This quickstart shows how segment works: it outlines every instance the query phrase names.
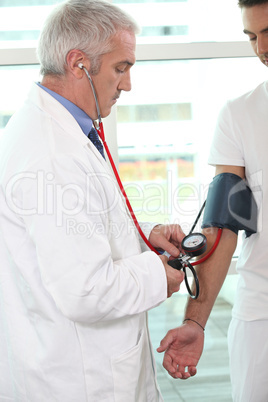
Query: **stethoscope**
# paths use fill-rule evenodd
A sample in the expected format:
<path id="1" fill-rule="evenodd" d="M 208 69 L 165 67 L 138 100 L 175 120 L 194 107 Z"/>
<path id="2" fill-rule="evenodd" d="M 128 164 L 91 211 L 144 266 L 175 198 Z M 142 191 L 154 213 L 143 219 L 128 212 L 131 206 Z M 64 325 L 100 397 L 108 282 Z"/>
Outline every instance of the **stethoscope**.
<path id="1" fill-rule="evenodd" d="M 222 230 L 221 228 L 218 228 L 217 236 L 213 246 L 207 254 L 202 258 L 197 261 L 190 263 L 190 259 L 198 256 L 204 253 L 207 249 L 207 240 L 205 235 L 201 233 L 193 231 L 202 213 L 206 203 L 205 200 L 190 231 L 188 235 L 184 237 L 181 244 L 181 248 L 183 249 L 184 253 L 180 253 L 179 257 L 175 259 L 168 261 L 168 264 L 174 268 L 179 270 L 182 269 L 185 275 L 185 284 L 188 292 L 191 298 L 197 299 L 199 295 L 199 282 L 198 277 L 195 270 L 193 266 L 200 264 L 207 260 L 213 253 L 217 247 L 221 238 Z M 192 273 L 195 284 L 195 293 L 193 293 L 189 285 L 186 268 L 189 268 Z"/>
<path id="2" fill-rule="evenodd" d="M 194 266 L 202 263 L 210 257 L 218 245 L 223 230 L 219 228 L 215 242 L 210 251 L 201 259 L 192 263 L 189 260 L 202 254 L 207 250 L 207 240 L 204 234 L 198 232 L 194 233 L 193 231 L 202 213 L 205 206 L 205 201 L 202 206 L 194 223 L 188 235 L 184 237 L 181 246 L 184 252 L 180 254 L 178 258 L 168 261 L 169 265 L 178 270 L 183 270 L 185 275 L 185 284 L 188 292 L 191 298 L 197 299 L 199 295 L 199 282 Z M 140 235 L 147 246 L 158 255 L 162 253 L 153 247 L 144 234 L 138 222 L 124 188 L 106 141 L 97 97 L 93 82 L 89 74 L 88 70 L 84 67 L 82 63 L 78 63 L 78 67 L 84 70 L 90 83 L 94 98 L 98 117 L 94 122 L 94 126 L 98 134 L 101 139 L 120 189 L 125 199 L 126 204 L 135 225 Z M 195 286 L 195 293 L 193 293 L 189 285 L 186 270 L 186 268 L 189 268 L 193 275 Z"/>

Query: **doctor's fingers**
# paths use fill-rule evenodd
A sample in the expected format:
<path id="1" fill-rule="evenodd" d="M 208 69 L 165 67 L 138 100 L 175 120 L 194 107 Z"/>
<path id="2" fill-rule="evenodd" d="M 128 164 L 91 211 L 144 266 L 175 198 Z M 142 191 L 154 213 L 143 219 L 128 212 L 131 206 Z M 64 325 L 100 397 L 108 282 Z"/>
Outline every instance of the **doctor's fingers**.
<path id="1" fill-rule="evenodd" d="M 149 237 L 149 241 L 151 242 L 154 247 L 160 248 L 169 253 L 172 256 L 176 258 L 181 250 L 181 242 L 185 236 L 185 235 L 181 228 L 179 224 L 170 224 L 168 225 L 156 225 L 151 232 Z"/>
<path id="2" fill-rule="evenodd" d="M 168 297 L 172 296 L 172 294 L 179 291 L 180 287 L 180 285 L 184 279 L 184 273 L 181 271 L 177 270 L 173 268 L 167 264 L 164 264 L 166 272 L 167 280 L 167 287 L 168 287 L 167 291 Z"/>

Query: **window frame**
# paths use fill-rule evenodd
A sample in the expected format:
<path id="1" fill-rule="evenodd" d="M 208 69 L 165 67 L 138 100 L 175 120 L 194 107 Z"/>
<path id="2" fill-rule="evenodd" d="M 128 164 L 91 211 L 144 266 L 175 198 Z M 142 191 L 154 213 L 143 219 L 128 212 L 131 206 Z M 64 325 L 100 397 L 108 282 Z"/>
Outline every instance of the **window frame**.
<path id="1" fill-rule="evenodd" d="M 257 57 L 248 41 L 237 41 L 235 42 L 205 42 L 183 43 L 167 43 L 137 44 L 136 53 L 136 57 L 137 61 L 170 60 L 192 60 L 205 59 L 226 58 L 249 57 Z M 35 47 L 20 47 L 18 48 L 13 47 L 9 48 L 0 49 L 0 66 L 17 65 L 31 65 L 38 64 L 38 61 Z"/>

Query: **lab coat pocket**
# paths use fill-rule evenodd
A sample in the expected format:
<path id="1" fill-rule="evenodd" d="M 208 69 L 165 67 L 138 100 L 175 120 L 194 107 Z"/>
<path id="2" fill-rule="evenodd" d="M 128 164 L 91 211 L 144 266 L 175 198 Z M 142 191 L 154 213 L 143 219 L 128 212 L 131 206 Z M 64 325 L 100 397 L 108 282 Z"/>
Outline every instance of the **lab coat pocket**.
<path id="1" fill-rule="evenodd" d="M 114 383 L 114 392 L 115 402 L 146 402 L 146 374 L 145 365 L 146 367 L 144 352 L 145 342 L 143 330 L 141 332 L 137 345 L 136 345 L 128 351 L 112 359 L 112 368 Z"/>

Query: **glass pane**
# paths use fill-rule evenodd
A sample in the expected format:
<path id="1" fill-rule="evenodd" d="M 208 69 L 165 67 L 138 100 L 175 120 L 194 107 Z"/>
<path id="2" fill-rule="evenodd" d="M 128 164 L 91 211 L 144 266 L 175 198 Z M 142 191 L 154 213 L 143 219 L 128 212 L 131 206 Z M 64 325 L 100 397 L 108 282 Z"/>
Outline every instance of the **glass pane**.
<path id="1" fill-rule="evenodd" d="M 245 35 L 241 32 L 243 31 L 240 13 L 240 10 L 237 5 L 237 1 L 231 0 L 218 1 L 212 0 L 146 0 L 112 0 L 112 2 L 120 6 L 132 15 L 142 27 L 142 33 L 138 40 L 139 43 L 168 42 L 195 42 L 218 41 L 235 41 L 246 40 Z"/>
<path id="2" fill-rule="evenodd" d="M 236 1 L 232 0 L 217 1 L 213 0 L 167 0 L 163 1 L 155 0 L 112 0 L 113 3 L 118 5 L 130 13 L 142 27 L 142 34 L 138 37 L 138 42 L 143 43 L 166 42 L 192 42 L 215 41 L 233 41 L 246 40 L 245 36 L 242 32 L 242 26 L 240 12 Z M 62 0 L 1 0 L 0 5 L 0 48 L 15 46 L 35 46 L 41 27 L 47 15 L 54 6 Z M 228 29 L 225 28 L 227 23 Z"/>
<path id="3" fill-rule="evenodd" d="M 12 67 L 8 66 L 6 67 L 0 66 L 0 86 L 1 90 L 0 103 L 0 133 L 7 123 L 9 119 L 12 115 L 19 107 L 25 98 L 30 88 L 31 83 L 39 80 L 39 66 L 20 66 Z"/>
<path id="4" fill-rule="evenodd" d="M 214 168 L 207 165 L 207 159 L 217 117 L 220 109 L 226 100 L 237 96 L 253 88 L 267 77 L 267 69 L 255 58 L 242 58 L 238 59 L 222 59 L 191 61 L 138 62 L 132 69 L 132 92 L 122 94 L 118 103 L 118 119 L 119 171 L 138 220 L 165 223 L 179 222 L 186 233 L 188 233 L 206 196 L 208 186 L 214 174 Z"/>
<path id="5" fill-rule="evenodd" d="M 39 35 L 40 30 L 48 13 L 54 8 L 52 7 L 63 0 L 0 0 L 0 48 L 14 47 L 35 46 Z"/>

